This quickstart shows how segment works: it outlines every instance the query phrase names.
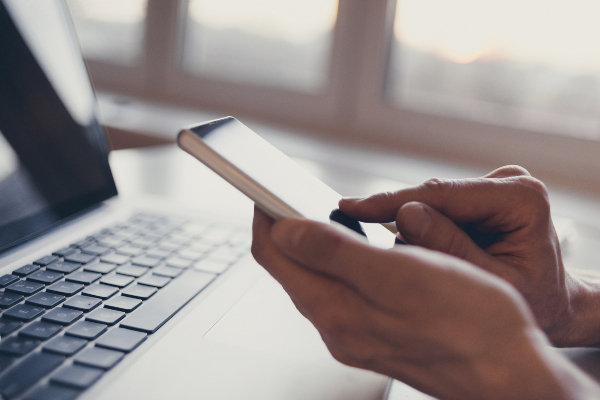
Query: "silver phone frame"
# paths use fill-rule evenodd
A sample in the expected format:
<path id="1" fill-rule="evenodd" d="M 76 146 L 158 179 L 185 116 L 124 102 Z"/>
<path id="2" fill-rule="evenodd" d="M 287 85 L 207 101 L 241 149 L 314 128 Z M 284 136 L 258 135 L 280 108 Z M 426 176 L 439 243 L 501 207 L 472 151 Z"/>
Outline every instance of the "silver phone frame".
<path id="1" fill-rule="evenodd" d="M 291 218 L 305 218 L 305 217 L 267 189 L 208 146 L 200 137 L 191 130 L 192 128 L 187 128 L 180 131 L 177 138 L 177 142 L 180 148 L 200 161 L 248 197 L 262 210 L 268 215 L 274 219 Z"/>

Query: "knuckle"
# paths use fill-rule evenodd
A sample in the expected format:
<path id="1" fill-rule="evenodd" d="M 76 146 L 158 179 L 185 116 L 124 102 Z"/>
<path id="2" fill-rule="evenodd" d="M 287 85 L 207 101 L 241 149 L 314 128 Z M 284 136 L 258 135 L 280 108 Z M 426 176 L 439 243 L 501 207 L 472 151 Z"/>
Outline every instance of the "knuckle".
<path id="1" fill-rule="evenodd" d="M 431 178 L 424 182 L 421 186 L 428 191 L 433 193 L 437 195 L 444 195 L 452 190 L 454 184 L 453 180 L 436 178 Z"/>
<path id="2" fill-rule="evenodd" d="M 469 259 L 469 251 L 470 247 L 467 242 L 463 237 L 456 234 L 450 234 L 452 235 L 447 235 L 448 239 L 446 252 L 459 258 L 464 259 Z"/>

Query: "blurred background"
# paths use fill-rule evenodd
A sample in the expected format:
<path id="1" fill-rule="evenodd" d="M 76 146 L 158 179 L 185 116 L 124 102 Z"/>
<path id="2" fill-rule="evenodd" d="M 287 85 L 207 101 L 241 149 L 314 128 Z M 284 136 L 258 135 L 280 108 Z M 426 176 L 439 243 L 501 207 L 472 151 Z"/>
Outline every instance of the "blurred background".
<path id="1" fill-rule="evenodd" d="M 331 153 L 339 146 L 353 146 L 391 157 L 405 157 L 418 163 L 423 160 L 486 170 L 507 164 L 520 164 L 547 182 L 591 193 L 600 194 L 600 48 L 600 3 L 579 0 L 186 0 L 66 0 L 99 97 L 102 120 L 109 128 L 115 149 L 173 141 L 181 125 L 231 114 L 267 134 L 269 130 L 293 137 L 326 142 Z"/>

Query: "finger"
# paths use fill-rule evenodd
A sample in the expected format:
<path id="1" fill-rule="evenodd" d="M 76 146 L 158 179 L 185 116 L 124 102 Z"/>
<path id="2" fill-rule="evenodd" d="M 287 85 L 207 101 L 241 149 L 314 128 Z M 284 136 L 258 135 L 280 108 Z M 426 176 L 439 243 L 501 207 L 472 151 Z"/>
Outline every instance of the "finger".
<path id="1" fill-rule="evenodd" d="M 271 231 L 275 220 L 273 220 L 257 207 L 255 207 L 252 229 L 253 230 L 252 253 L 256 261 L 266 269 L 276 280 L 280 282 L 286 291 L 295 292 L 300 288 L 310 285 L 313 281 L 312 273 L 296 265 L 280 253 L 279 249 L 276 248 L 271 238 Z"/>
<path id="2" fill-rule="evenodd" d="M 421 185 L 391 193 L 383 193 L 361 200 L 340 201 L 340 210 L 353 217 L 366 222 L 386 222 L 393 221 L 399 208 L 408 202 L 415 201 L 427 204 L 456 222 L 467 223 L 486 221 L 487 225 L 506 232 L 518 229 L 525 223 L 532 221 L 531 217 L 549 215 L 549 204 L 545 187 L 541 182 L 529 176 L 522 175 L 502 178 L 482 178 L 455 180 L 432 179 Z M 507 218 L 515 215 L 529 216 L 529 218 Z"/>
<path id="3" fill-rule="evenodd" d="M 403 246 L 396 251 L 377 249 L 341 234 L 327 225 L 312 221 L 288 219 L 277 221 L 273 227 L 272 236 L 274 243 L 287 257 L 306 268 L 337 280 L 351 288 L 368 301 L 389 312 L 397 313 L 398 309 L 389 307 L 408 307 L 411 302 L 408 293 L 415 293 L 415 287 L 426 285 L 429 279 L 439 273 L 443 273 L 443 266 L 452 264 L 455 259 L 441 253 L 435 253 L 413 246 Z M 477 274 L 483 272 L 465 262 L 462 268 L 468 268 L 471 273 Z"/>
<path id="4" fill-rule="evenodd" d="M 306 269 L 286 257 L 273 245 L 271 228 L 275 222 L 255 206 L 255 214 L 253 224 L 253 239 L 252 252 L 257 260 L 284 288 L 299 311 L 324 334 L 337 336 L 345 332 L 364 332 L 370 323 L 374 310 L 354 292 L 339 282 L 330 279 L 322 275 Z"/>
<path id="5" fill-rule="evenodd" d="M 422 203 L 410 202 L 401 207 L 397 215 L 397 225 L 400 233 L 407 243 L 446 253 L 458 257 L 506 279 L 512 279 L 508 275 L 514 273 L 501 265 L 496 258 L 490 255 L 471 239 L 468 234 L 451 220 L 434 209 Z"/>

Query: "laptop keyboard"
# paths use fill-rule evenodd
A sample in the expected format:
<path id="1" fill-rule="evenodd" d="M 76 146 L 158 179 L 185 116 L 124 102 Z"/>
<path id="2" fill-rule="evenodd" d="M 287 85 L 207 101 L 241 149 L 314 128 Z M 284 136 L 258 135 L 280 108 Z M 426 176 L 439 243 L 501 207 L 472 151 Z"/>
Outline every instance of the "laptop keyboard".
<path id="1" fill-rule="evenodd" d="M 0 277 L 0 355 L 0 394 L 3 399 L 52 400 L 74 399 L 137 347 L 220 274 L 249 252 L 250 236 L 231 229 L 146 214 L 137 214 L 127 221 L 58 250 Z"/>

